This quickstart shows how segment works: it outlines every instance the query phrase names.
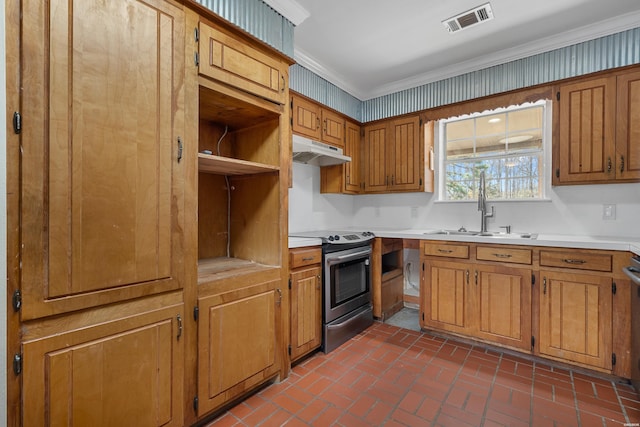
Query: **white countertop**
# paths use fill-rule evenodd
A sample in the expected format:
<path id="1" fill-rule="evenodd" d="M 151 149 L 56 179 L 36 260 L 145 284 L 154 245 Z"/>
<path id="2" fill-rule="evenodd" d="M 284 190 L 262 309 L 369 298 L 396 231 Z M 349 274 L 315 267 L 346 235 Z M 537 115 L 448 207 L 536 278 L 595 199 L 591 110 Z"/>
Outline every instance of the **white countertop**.
<path id="1" fill-rule="evenodd" d="M 430 240 L 436 240 L 503 244 L 573 248 L 629 251 L 640 256 L 640 238 L 632 238 L 597 236 L 586 236 L 543 234 L 539 234 L 536 239 L 522 238 L 501 238 L 481 236 L 430 234 L 439 229 L 367 229 L 374 233 L 376 237 Z M 289 248 L 309 246 L 318 246 L 322 243 L 320 239 L 310 238 L 289 237 Z"/>
<path id="2" fill-rule="evenodd" d="M 323 241 L 319 238 L 312 238 L 292 237 L 288 237 L 288 246 L 290 249 L 295 248 L 313 246 L 321 246 Z"/>

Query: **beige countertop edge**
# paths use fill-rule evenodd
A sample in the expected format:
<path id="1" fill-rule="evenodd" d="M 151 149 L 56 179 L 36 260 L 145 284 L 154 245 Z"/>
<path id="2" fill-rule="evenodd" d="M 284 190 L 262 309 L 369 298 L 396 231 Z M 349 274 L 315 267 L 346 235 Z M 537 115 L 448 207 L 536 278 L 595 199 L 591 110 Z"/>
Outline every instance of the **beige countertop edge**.
<path id="1" fill-rule="evenodd" d="M 477 236 L 466 236 L 431 234 L 434 230 L 372 230 L 377 237 L 410 239 L 466 242 L 496 244 L 555 247 L 610 250 L 629 251 L 640 256 L 640 238 L 627 239 L 619 237 L 584 236 L 541 234 L 536 239 L 514 238 L 501 238 Z M 289 248 L 293 248 L 313 246 L 318 246 L 322 244 L 321 239 L 315 238 L 309 238 L 289 237 Z"/>

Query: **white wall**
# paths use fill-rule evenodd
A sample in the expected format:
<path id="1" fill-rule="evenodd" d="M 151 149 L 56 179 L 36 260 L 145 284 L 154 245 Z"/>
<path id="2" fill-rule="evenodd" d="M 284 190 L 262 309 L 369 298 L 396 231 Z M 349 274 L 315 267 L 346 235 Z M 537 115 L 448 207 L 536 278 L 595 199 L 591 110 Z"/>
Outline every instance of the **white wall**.
<path id="1" fill-rule="evenodd" d="M 348 196 L 319 194 L 319 169 L 311 166 L 294 164 L 293 187 L 290 191 L 290 231 L 348 227 L 366 229 L 410 229 L 457 228 L 464 226 L 469 229 L 480 229 L 480 216 L 475 202 L 459 203 L 435 203 L 433 194 L 417 193 Z M 551 201 L 539 202 L 508 202 L 488 203 L 495 206 L 495 217 L 488 220 L 488 230 L 498 230 L 499 225 L 511 225 L 514 232 L 521 231 L 549 234 L 632 237 L 640 237 L 640 183 L 627 184 L 589 185 L 553 187 L 549 195 Z M 616 220 L 603 220 L 602 214 L 603 204 L 616 204 Z"/>
<path id="2" fill-rule="evenodd" d="M 349 227 L 353 224 L 354 204 L 355 200 L 353 196 L 343 195 L 320 195 L 320 171 L 319 167 L 297 163 L 293 163 L 293 186 L 289 191 L 289 231 L 294 232 L 332 229 L 337 230 L 342 228 Z"/>

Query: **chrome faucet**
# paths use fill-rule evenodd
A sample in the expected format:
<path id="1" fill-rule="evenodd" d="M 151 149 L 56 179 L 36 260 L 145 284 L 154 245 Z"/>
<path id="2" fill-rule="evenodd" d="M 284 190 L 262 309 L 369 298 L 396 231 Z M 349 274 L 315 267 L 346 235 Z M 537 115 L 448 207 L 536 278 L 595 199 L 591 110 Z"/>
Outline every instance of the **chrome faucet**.
<path id="1" fill-rule="evenodd" d="M 494 216 L 494 206 L 491 206 L 491 213 L 487 213 L 486 198 L 486 191 L 485 172 L 481 171 L 479 179 L 478 200 L 478 211 L 481 211 L 481 226 L 480 233 L 487 233 L 487 218 Z"/>

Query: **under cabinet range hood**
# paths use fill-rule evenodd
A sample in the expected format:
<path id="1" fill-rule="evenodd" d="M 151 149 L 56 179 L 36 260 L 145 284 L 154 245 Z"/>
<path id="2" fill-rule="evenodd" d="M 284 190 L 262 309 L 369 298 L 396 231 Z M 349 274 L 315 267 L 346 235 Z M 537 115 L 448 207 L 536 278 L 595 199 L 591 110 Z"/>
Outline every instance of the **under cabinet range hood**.
<path id="1" fill-rule="evenodd" d="M 343 155 L 343 149 L 312 140 L 302 136 L 293 134 L 293 161 L 295 162 L 318 166 L 327 166 L 345 163 L 351 161 L 351 157 Z"/>

